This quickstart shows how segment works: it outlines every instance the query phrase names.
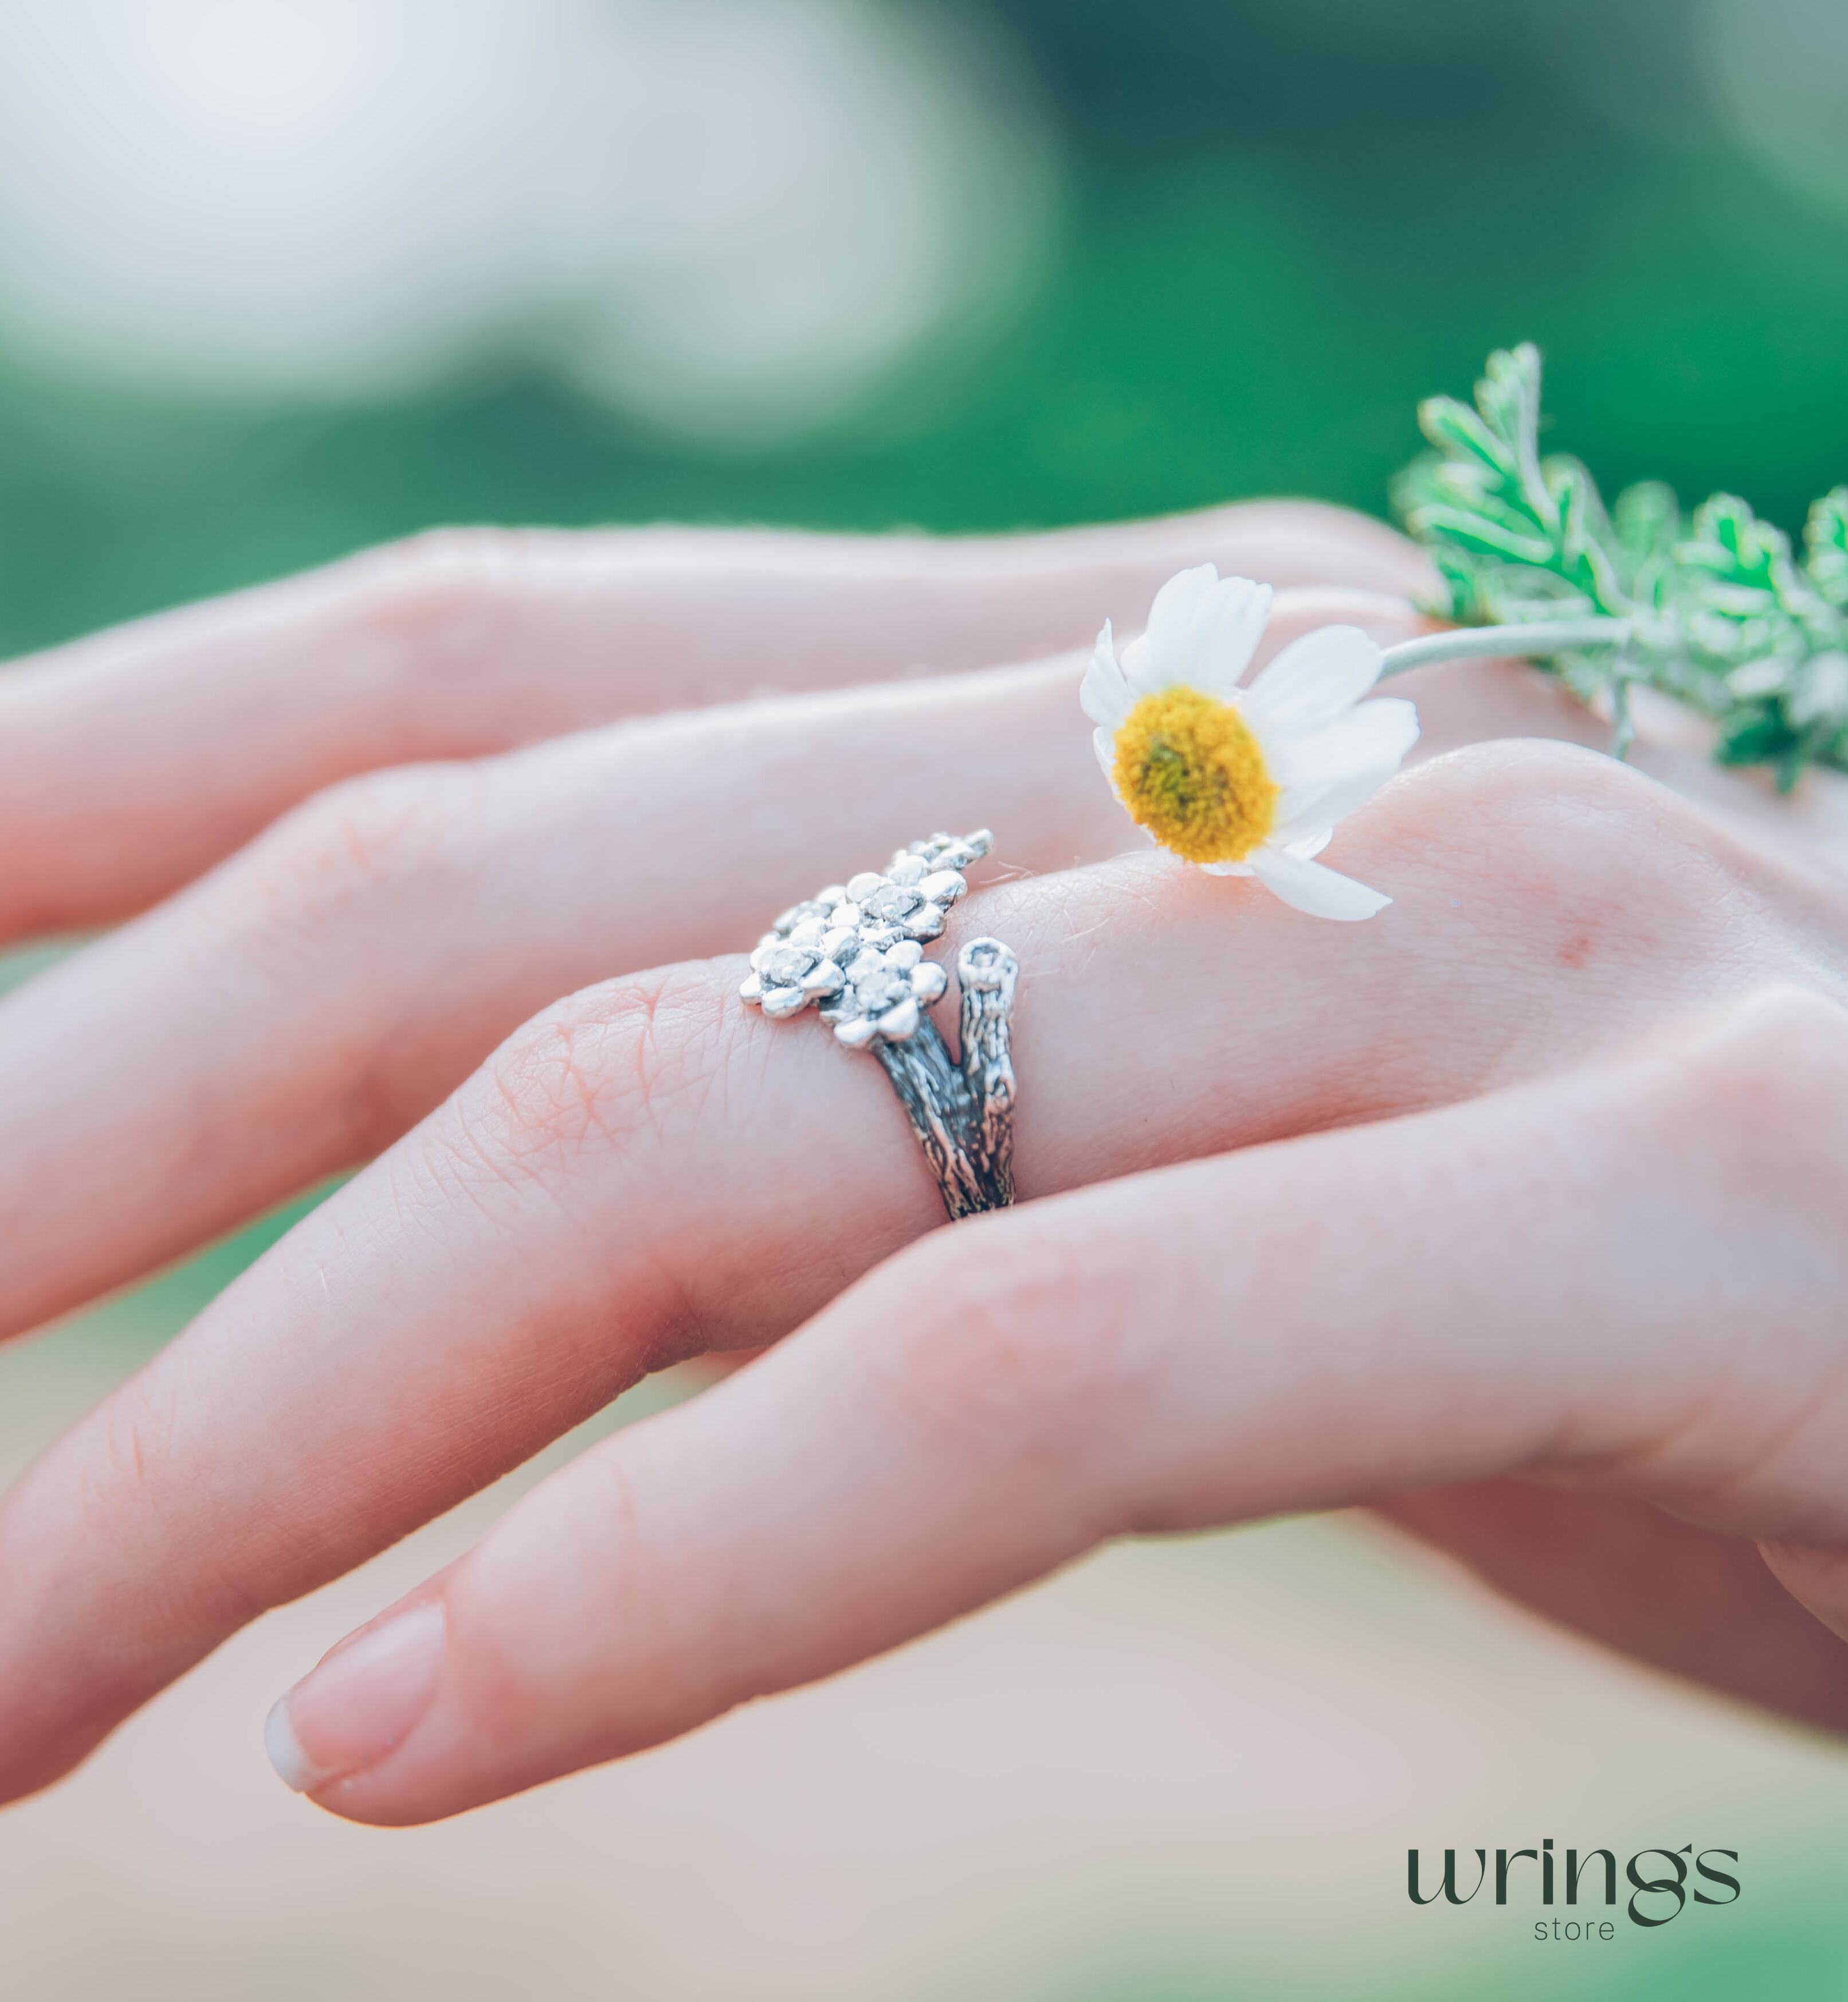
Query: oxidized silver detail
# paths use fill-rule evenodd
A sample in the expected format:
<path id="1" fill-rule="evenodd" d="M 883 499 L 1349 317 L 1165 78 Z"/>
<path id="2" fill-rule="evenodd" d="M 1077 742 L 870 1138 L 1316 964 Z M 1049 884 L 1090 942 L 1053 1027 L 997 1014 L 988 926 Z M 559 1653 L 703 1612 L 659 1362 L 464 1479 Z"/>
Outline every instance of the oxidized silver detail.
<path id="1" fill-rule="evenodd" d="M 992 837 L 985 829 L 960 839 L 940 833 L 896 853 L 884 872 L 863 872 L 783 912 L 754 950 L 740 998 L 776 1020 L 793 1017 L 813 1003 L 843 1046 L 872 1051 L 887 1071 L 931 1164 L 950 1218 L 1012 1204 L 1014 1079 L 1010 1056 L 1010 1020 L 1019 965 L 1010 950 L 992 937 L 971 940 L 958 954 L 961 1058 L 954 1060 L 926 1010 L 947 990 L 946 968 L 923 957 L 923 944 L 943 933 L 947 911 L 967 893 L 964 870 L 990 850 Z"/>

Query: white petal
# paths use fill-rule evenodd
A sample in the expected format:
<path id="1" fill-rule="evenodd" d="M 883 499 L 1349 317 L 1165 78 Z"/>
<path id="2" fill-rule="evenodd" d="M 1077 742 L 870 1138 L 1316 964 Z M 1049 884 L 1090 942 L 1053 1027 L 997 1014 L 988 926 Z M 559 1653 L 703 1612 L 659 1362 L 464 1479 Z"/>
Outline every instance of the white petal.
<path id="1" fill-rule="evenodd" d="M 1263 637 L 1271 608 L 1272 588 L 1240 577 L 1228 577 L 1216 584 L 1196 614 L 1185 673 L 1174 677 L 1222 701 L 1229 699 L 1238 685 Z"/>
<path id="2" fill-rule="evenodd" d="M 1287 794 L 1280 807 L 1271 839 L 1274 845 L 1299 853 L 1311 835 L 1326 838 L 1337 823 L 1370 800 L 1398 771 L 1396 762 L 1374 767 L 1341 778 L 1320 789 L 1304 789 L 1298 797 Z"/>
<path id="3" fill-rule="evenodd" d="M 1267 764 L 1273 780 L 1287 791 L 1297 786 L 1324 784 L 1344 774 L 1382 764 L 1399 764 L 1418 739 L 1419 727 L 1415 705 L 1400 697 L 1365 701 L 1313 730 L 1287 730 L 1267 749 Z"/>
<path id="4" fill-rule="evenodd" d="M 1099 726 L 1114 730 L 1124 721 L 1132 705 L 1128 684 L 1116 658 L 1110 623 L 1107 621 L 1098 638 L 1092 660 L 1088 665 L 1081 685 L 1080 701 L 1086 713 Z"/>
<path id="5" fill-rule="evenodd" d="M 1261 738 L 1319 727 L 1333 720 L 1369 692 L 1379 678 L 1383 657 L 1379 646 L 1358 627 L 1337 625 L 1323 627 L 1293 642 L 1264 669 L 1243 696 L 1240 705 L 1252 728 Z"/>
<path id="6" fill-rule="evenodd" d="M 1145 689 L 1158 689 L 1187 678 L 1195 623 L 1219 579 L 1214 566 L 1205 564 L 1180 572 L 1163 587 L 1153 600 L 1144 638 L 1147 654 L 1141 678 Z"/>
<path id="7" fill-rule="evenodd" d="M 1257 850 L 1250 858 L 1254 874 L 1281 901 L 1312 916 L 1353 922 L 1369 918 L 1393 901 L 1388 897 L 1320 864 L 1279 848 L 1267 846 Z"/>
<path id="8" fill-rule="evenodd" d="M 1100 727 L 1093 732 L 1093 741 L 1095 755 L 1114 794 L 1119 797 L 1114 773 L 1115 757 L 1114 737 L 1111 732 Z"/>
<path id="9" fill-rule="evenodd" d="M 1396 699 L 1365 703 L 1323 731 L 1289 740 L 1271 769 L 1282 789 L 1275 811 L 1278 845 L 1292 846 L 1302 832 L 1331 825 L 1370 798 L 1397 770 L 1419 734 L 1415 706 Z"/>
<path id="10" fill-rule="evenodd" d="M 1332 839 L 1334 830 L 1331 827 L 1287 842 L 1273 839 L 1274 846 L 1286 846 L 1291 854 L 1307 860 L 1321 853 Z M 1250 861 L 1226 861 L 1202 865 L 1203 873 L 1221 877 L 1251 877 L 1255 872 Z"/>

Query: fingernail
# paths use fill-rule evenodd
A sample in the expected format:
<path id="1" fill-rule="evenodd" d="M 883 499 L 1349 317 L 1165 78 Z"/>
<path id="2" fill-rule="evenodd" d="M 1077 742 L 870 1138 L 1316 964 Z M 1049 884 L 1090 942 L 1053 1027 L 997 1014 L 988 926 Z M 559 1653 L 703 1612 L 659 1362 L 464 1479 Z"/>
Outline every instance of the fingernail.
<path id="1" fill-rule="evenodd" d="M 369 1770 L 397 1748 L 422 1717 L 435 1686 L 445 1644 L 445 1618 L 441 1601 L 424 1601 L 361 1631 L 334 1649 L 274 1707 L 265 1724 L 265 1749 L 280 1777 L 294 1792 L 308 1792 Z"/>

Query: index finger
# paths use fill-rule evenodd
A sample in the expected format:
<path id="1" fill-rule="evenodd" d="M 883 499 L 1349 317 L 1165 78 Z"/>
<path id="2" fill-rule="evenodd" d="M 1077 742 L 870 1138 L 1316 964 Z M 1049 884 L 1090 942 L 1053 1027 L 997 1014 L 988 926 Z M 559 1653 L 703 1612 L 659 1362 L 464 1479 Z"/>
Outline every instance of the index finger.
<path id="1" fill-rule="evenodd" d="M 1424 560 L 1383 525 L 1334 508 L 1283 502 L 1236 506 L 1142 523 L 985 539 L 834 536 L 724 530 L 447 531 L 291 580 L 131 625 L 19 664 L 0 677 L 0 939 L 103 923 L 145 907 L 226 855 L 291 805 L 340 779 L 395 763 L 479 756 L 599 722 L 748 696 L 998 664 L 1090 645 L 1104 617 L 1139 620 L 1154 591 L 1175 570 L 1207 560 L 1285 584 L 1345 584 L 1403 597 L 1424 584 Z"/>

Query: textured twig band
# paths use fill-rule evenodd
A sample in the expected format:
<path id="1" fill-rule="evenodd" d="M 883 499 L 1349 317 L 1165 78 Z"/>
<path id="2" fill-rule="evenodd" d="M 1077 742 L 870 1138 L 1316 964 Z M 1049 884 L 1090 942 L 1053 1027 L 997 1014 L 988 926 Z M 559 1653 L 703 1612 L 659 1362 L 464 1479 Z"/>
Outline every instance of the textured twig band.
<path id="1" fill-rule="evenodd" d="M 1012 1117 L 1016 1083 L 1011 1062 L 1009 1023 L 1018 964 L 1009 950 L 997 940 L 983 937 L 964 947 L 957 962 L 961 992 L 961 1063 L 953 1061 L 942 1038 L 927 1017 L 908 1039 L 878 1043 L 874 1050 L 904 1106 L 939 1183 L 946 1209 L 952 1219 L 1013 1202 Z"/>

